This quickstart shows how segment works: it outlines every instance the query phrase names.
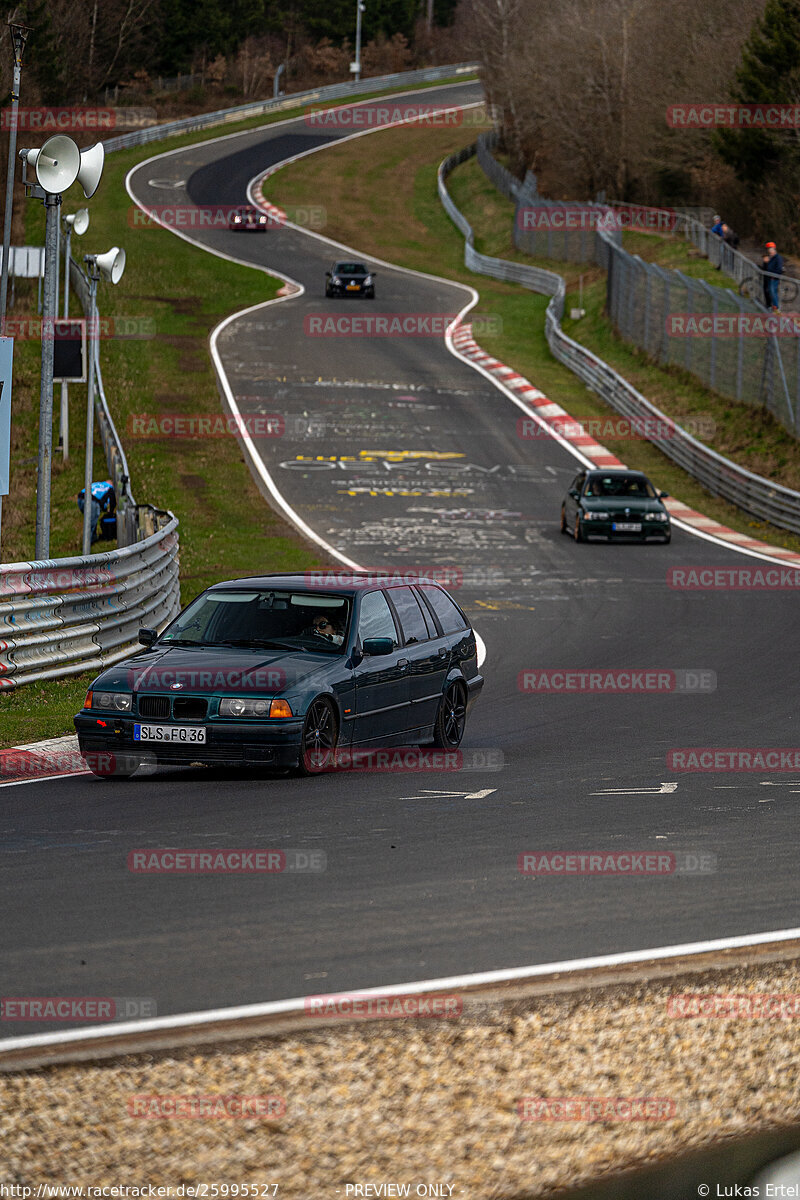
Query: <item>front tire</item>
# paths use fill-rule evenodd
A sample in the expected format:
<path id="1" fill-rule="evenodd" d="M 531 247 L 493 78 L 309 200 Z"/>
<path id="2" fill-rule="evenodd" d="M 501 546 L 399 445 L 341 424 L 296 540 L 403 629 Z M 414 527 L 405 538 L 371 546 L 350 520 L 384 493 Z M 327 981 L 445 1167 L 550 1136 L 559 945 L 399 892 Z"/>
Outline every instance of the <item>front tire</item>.
<path id="1" fill-rule="evenodd" d="M 434 727 L 433 743 L 437 748 L 452 749 L 457 748 L 463 737 L 466 719 L 466 694 L 463 684 L 455 682 L 448 686 L 441 700 Z"/>
<path id="2" fill-rule="evenodd" d="M 565 506 L 562 505 L 561 513 L 560 526 L 560 532 L 563 534 L 567 534 L 568 530 L 566 517 Z"/>
<path id="3" fill-rule="evenodd" d="M 298 765 L 299 773 L 305 776 L 313 776 L 325 773 L 335 765 L 336 751 L 338 740 L 338 720 L 333 704 L 325 697 L 318 697 L 310 705 L 304 723 Z"/>
<path id="4" fill-rule="evenodd" d="M 581 527 L 579 514 L 576 514 L 574 523 L 573 536 L 575 541 L 581 543 L 585 540 L 583 531 Z"/>

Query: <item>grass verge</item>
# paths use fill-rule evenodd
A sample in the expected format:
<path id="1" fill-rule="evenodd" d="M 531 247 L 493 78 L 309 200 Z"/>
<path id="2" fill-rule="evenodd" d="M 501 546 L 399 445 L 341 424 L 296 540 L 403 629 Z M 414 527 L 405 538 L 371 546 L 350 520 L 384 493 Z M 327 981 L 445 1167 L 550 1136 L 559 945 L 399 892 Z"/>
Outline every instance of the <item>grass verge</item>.
<path id="1" fill-rule="evenodd" d="M 447 155 L 474 138 L 476 131 L 403 129 L 382 132 L 379 137 L 361 139 L 307 158 L 278 172 L 269 181 L 268 198 L 279 205 L 310 203 L 314 196 L 326 194 L 330 219 L 327 234 L 368 254 L 469 284 L 478 290 L 482 299 L 476 311 L 500 316 L 498 334 L 480 334 L 481 347 L 525 375 L 577 419 L 607 419 L 613 411 L 551 355 L 544 336 L 544 315 L 548 299 L 516 286 L 475 276 L 463 266 L 463 239 L 441 208 L 436 191 L 436 166 Z M 691 416 L 712 417 L 717 431 L 714 447 L 761 474 L 800 487 L 800 445 L 766 412 L 729 402 L 682 373 L 654 366 L 617 338 L 601 311 L 606 287 L 599 267 L 535 260 L 566 277 L 569 291 L 567 308 L 576 303 L 579 277 L 583 274 L 585 318 L 579 322 L 564 321 L 566 331 L 615 367 L 654 403 L 679 422 Z M 753 518 L 714 496 L 648 442 L 602 438 L 604 444 L 630 466 L 648 472 L 660 488 L 725 525 L 770 543 L 800 552 L 800 538 Z M 476 230 L 476 247 L 483 253 L 532 262 L 511 248 L 513 208 L 491 185 L 473 159 L 453 171 L 449 184 L 452 197 Z"/>

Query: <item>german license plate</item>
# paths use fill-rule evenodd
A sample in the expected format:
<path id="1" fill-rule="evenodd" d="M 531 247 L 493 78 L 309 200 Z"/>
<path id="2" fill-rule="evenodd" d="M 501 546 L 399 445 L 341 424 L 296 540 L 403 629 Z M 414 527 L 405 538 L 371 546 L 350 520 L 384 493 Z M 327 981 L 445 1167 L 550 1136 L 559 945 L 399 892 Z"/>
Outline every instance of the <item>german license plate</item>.
<path id="1" fill-rule="evenodd" d="M 145 742 L 166 742 L 195 743 L 206 744 L 206 731 L 205 727 L 141 724 L 134 724 L 134 740 Z"/>
<path id="2" fill-rule="evenodd" d="M 346 285 L 347 290 L 360 290 L 360 284 L 354 283 Z"/>
<path id="3" fill-rule="evenodd" d="M 625 522 L 617 522 L 612 525 L 612 529 L 615 531 L 626 532 L 641 532 L 642 527 L 641 523 Z"/>

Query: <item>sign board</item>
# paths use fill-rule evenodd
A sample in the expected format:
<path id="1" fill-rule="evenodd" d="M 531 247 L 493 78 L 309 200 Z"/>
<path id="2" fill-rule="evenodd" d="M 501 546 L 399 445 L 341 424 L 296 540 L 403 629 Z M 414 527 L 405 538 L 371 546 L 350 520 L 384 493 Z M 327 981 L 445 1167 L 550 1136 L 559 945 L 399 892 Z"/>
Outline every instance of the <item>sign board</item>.
<path id="1" fill-rule="evenodd" d="M 86 382 L 86 319 L 60 318 L 54 321 L 54 359 L 53 374 L 54 382 Z"/>
<path id="2" fill-rule="evenodd" d="M 10 460 L 11 400 L 12 384 L 13 338 L 0 337 L 0 497 L 9 494 Z"/>

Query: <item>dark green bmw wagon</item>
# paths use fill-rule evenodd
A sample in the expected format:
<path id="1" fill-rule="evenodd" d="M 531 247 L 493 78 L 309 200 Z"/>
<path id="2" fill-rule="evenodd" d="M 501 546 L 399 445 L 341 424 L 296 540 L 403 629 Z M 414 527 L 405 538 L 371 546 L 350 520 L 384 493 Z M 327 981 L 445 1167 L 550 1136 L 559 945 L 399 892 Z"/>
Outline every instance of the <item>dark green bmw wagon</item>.
<path id="1" fill-rule="evenodd" d="M 335 765 L 339 751 L 353 748 L 432 744 L 448 751 L 460 745 L 467 715 L 484 683 L 478 669 L 476 637 L 459 605 L 439 583 L 413 578 L 310 572 L 305 575 L 270 575 L 220 583 L 199 595 L 162 633 L 142 628 L 138 638 L 146 649 L 104 670 L 92 684 L 81 712 L 74 718 L 80 749 L 93 773 L 103 777 L 127 778 L 144 764 L 212 764 L 276 766 L 317 774 Z"/>

